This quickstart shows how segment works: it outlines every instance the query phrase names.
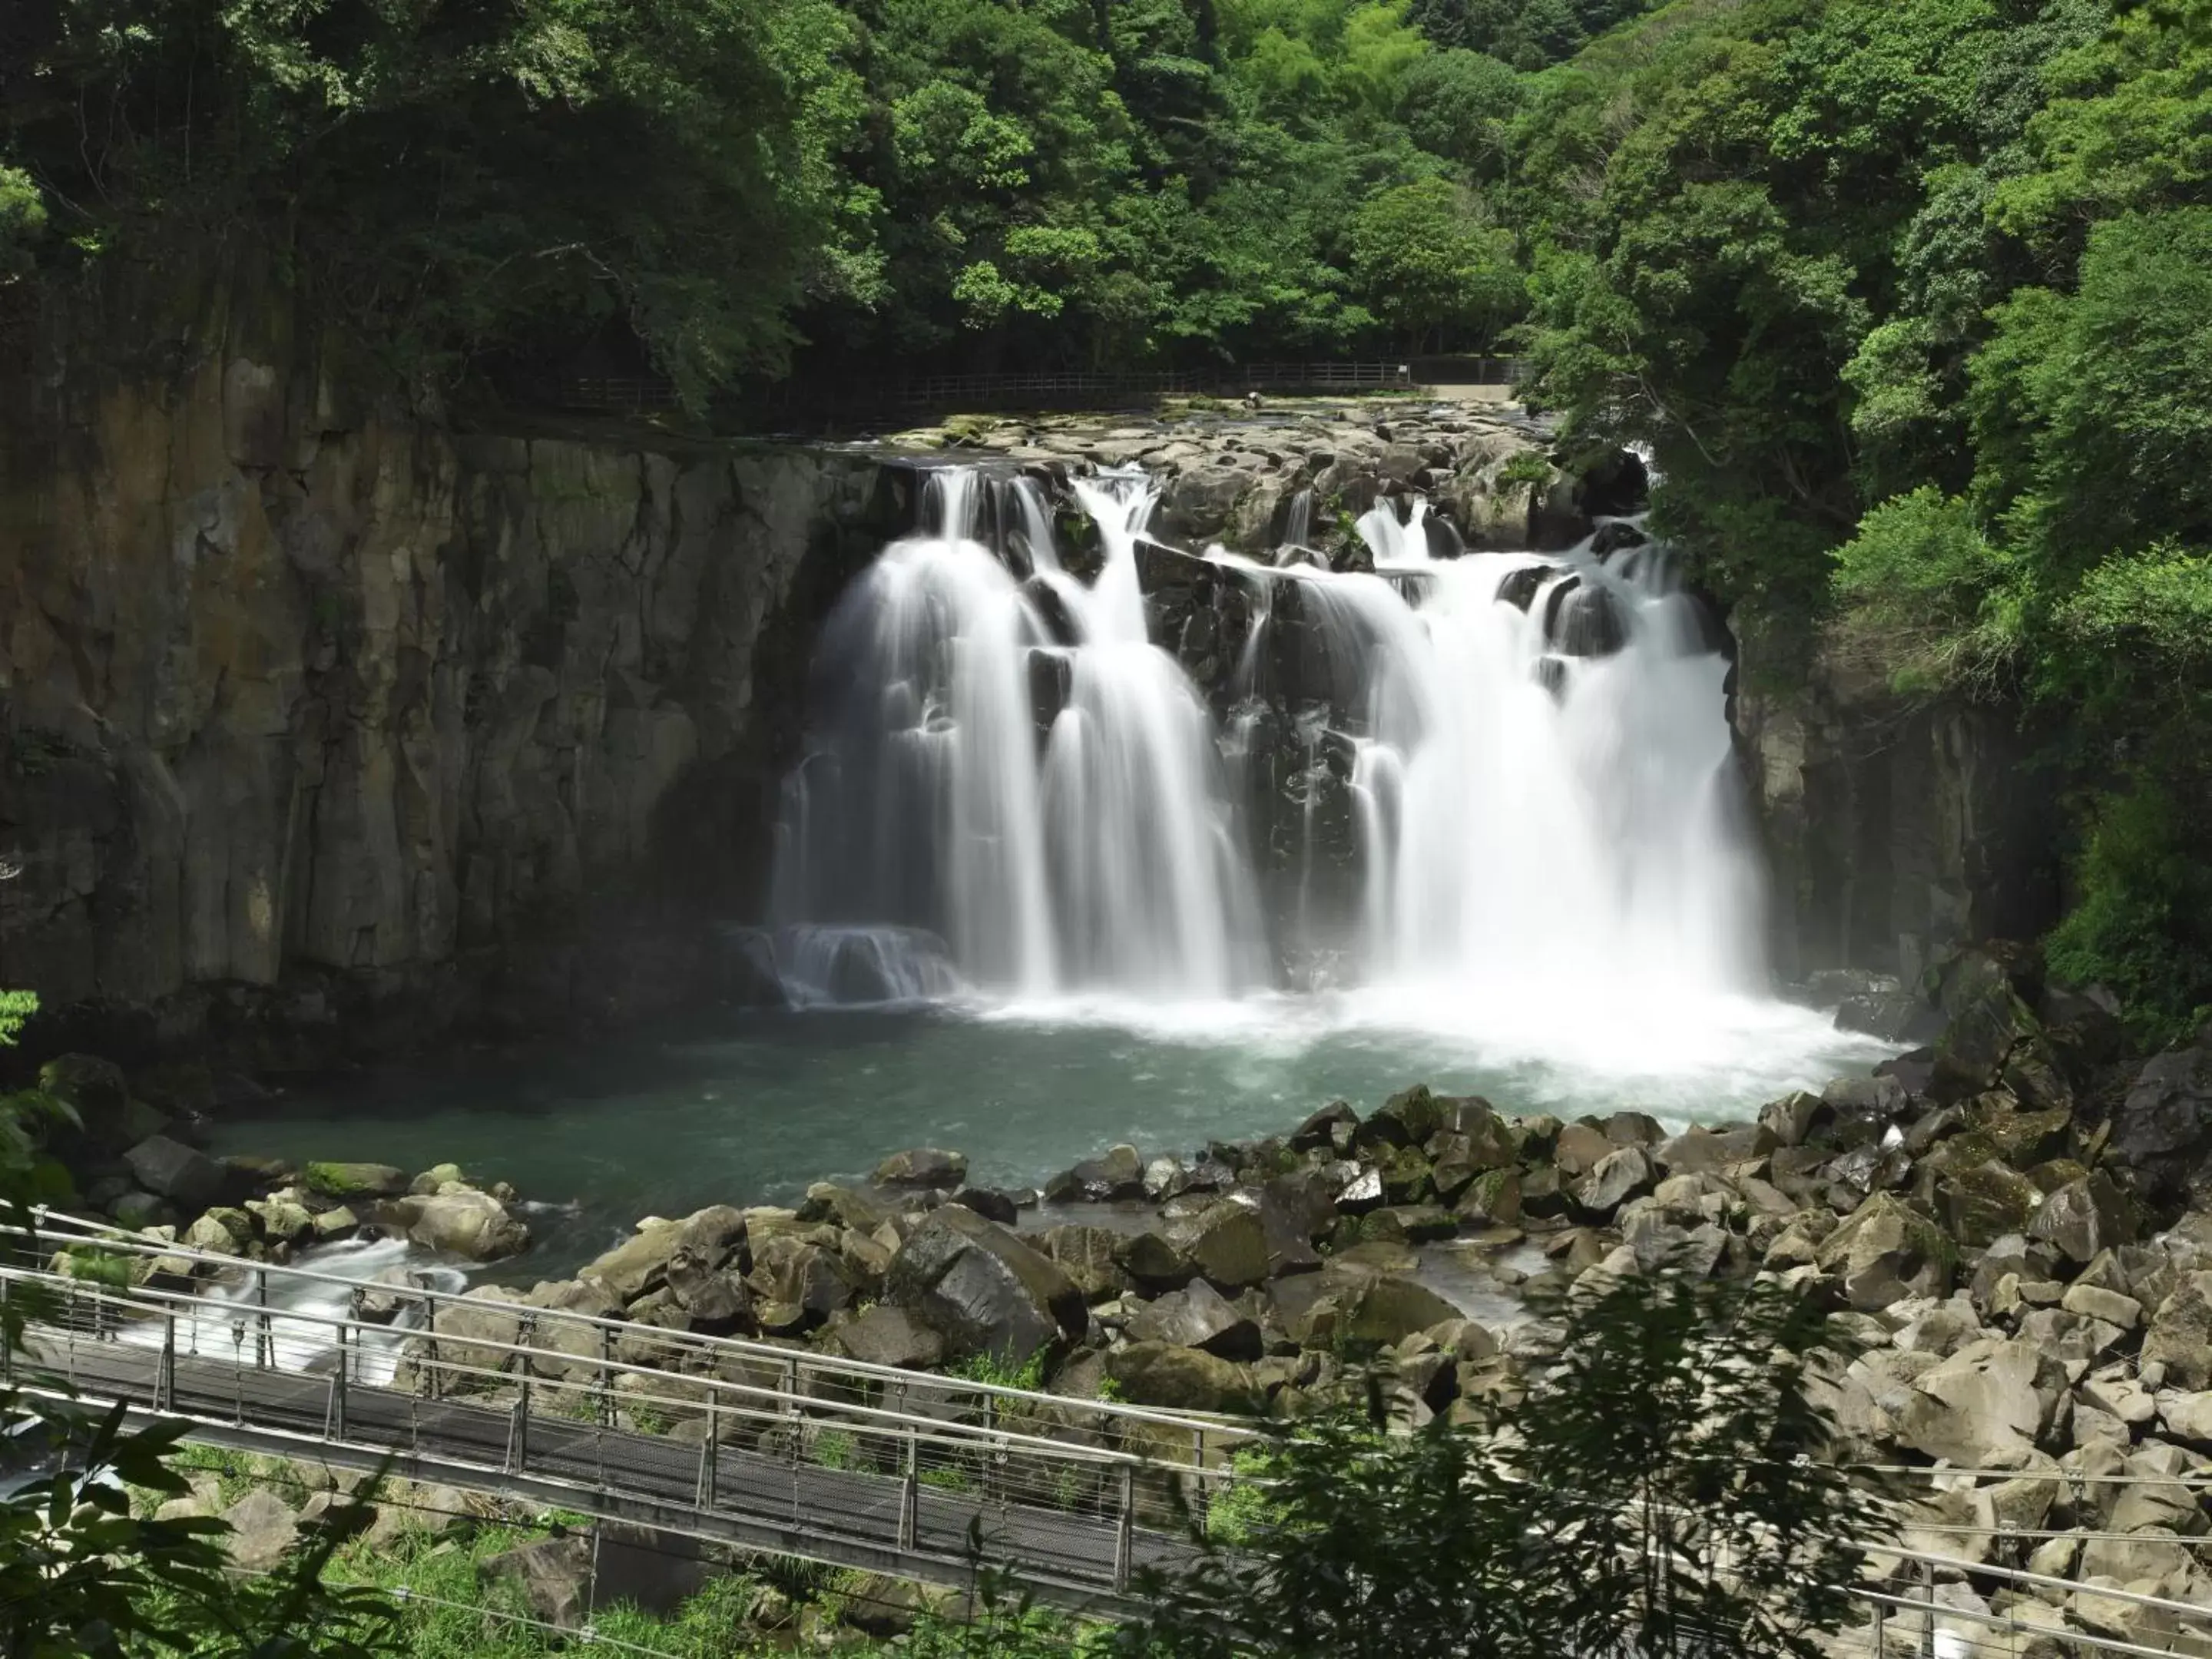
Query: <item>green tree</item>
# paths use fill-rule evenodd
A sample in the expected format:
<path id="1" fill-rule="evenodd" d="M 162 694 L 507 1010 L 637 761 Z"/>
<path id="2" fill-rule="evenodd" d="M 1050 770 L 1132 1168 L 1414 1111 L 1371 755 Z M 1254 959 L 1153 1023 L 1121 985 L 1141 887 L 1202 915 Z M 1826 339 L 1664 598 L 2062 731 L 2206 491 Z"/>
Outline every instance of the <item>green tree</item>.
<path id="1" fill-rule="evenodd" d="M 1889 1506 L 1832 1465 L 1831 1429 L 1817 1404 L 1831 1359 L 1850 1350 L 1810 1292 L 1756 1281 L 1723 1283 L 1668 1273 L 1626 1277 L 1557 1310 L 1557 1337 L 1520 1392 L 1503 1389 L 1466 1420 L 1447 1416 L 1403 1436 L 1380 1431 L 1392 1382 L 1370 1376 L 1368 1411 L 1277 1428 L 1266 1453 L 1267 1509 L 1231 1539 L 1206 1536 L 1199 1562 L 1183 1576 L 1146 1579 L 1152 1611 L 1120 1632 L 1122 1652 L 1222 1659 L 1261 1655 L 1481 1654 L 1493 1659 L 1555 1659 L 1562 1653 L 1779 1656 L 1811 1659 L 1846 1617 L 1860 1551 L 1887 1533 Z"/>
<path id="2" fill-rule="evenodd" d="M 1431 179 L 1376 191 L 1361 207 L 1353 224 L 1351 247 L 1352 270 L 1377 313 L 1395 325 L 1414 349 L 1455 339 L 1486 347 L 1516 312 L 1522 286 L 1510 233 L 1483 224 L 1471 193 L 1445 179 Z"/>

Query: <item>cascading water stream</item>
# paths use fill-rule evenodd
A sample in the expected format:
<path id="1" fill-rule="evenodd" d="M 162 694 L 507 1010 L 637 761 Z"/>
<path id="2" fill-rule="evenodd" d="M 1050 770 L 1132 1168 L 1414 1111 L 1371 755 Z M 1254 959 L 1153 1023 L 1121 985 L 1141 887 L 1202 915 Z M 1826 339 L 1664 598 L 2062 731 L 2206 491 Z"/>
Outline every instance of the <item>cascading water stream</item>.
<path id="1" fill-rule="evenodd" d="M 817 659 L 821 744 L 792 776 L 780 830 L 775 902 L 779 957 L 808 993 L 844 975 L 894 1000 L 942 975 L 911 958 L 940 937 L 957 972 L 978 988 L 1036 999 L 1099 987 L 1165 998 L 1227 996 L 1261 980 L 1258 916 L 1205 705 L 1175 661 L 1147 641 L 1137 548 L 1153 494 L 1139 476 L 1086 481 L 1080 497 L 1099 528 L 1104 562 L 1090 586 L 1063 571 L 1034 481 L 1012 480 L 1032 592 L 981 541 L 975 473 L 948 468 L 928 476 L 926 532 L 893 544 L 836 609 Z M 881 966 L 848 969 L 843 951 Z"/>
<path id="2" fill-rule="evenodd" d="M 1762 994 L 1759 871 L 1738 830 L 1721 656 L 1662 549 L 1444 557 L 1458 543 L 1416 500 L 1402 517 L 1386 501 L 1359 520 L 1374 574 L 1207 555 L 1251 586 L 1218 718 L 1179 663 L 1149 637 L 1146 571 L 1187 556 L 1148 542 L 1152 485 L 1134 471 L 1078 480 L 1074 495 L 1097 531 L 1098 568 L 1087 583 L 1066 566 L 1038 484 L 948 468 L 928 475 L 925 529 L 891 545 L 837 606 L 817 656 L 817 746 L 788 784 L 777 863 L 778 954 L 804 1000 L 933 1000 L 960 981 L 993 996 L 1034 1000 L 1103 991 L 1191 1004 L 1270 988 L 1297 951 L 1343 965 L 1319 977 L 1441 1005 L 1451 1021 Z M 1317 897 L 1324 795 L 1340 783 L 1358 854 L 1352 897 L 1334 914 Z M 1266 787 L 1294 801 L 1295 825 L 1267 848 L 1243 820 Z M 1292 670 L 1275 664 L 1272 629 L 1304 629 Z"/>

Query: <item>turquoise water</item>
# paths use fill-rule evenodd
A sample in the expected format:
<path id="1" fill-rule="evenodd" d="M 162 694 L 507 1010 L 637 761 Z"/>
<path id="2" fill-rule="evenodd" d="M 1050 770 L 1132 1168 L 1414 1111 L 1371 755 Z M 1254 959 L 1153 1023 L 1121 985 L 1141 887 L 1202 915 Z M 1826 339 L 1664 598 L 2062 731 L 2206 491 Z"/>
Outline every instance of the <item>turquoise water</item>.
<path id="1" fill-rule="evenodd" d="M 739 1016 L 710 1039 L 604 1043 L 532 1055 L 468 1055 L 438 1070 L 373 1073 L 285 1096 L 269 1115 L 228 1121 L 216 1135 L 217 1152 L 386 1161 L 412 1170 L 453 1160 L 479 1178 L 508 1180 L 532 1206 L 539 1271 L 590 1255 L 647 1213 L 682 1213 L 707 1203 L 791 1200 L 815 1179 L 861 1179 L 889 1152 L 926 1143 L 966 1152 L 978 1182 L 1026 1186 L 1117 1140 L 1152 1152 L 1191 1152 L 1208 1140 L 1281 1132 L 1328 1099 L 1346 1097 L 1364 1109 L 1411 1082 L 1486 1096 L 1505 1112 L 1647 1110 L 1671 1123 L 1738 1117 L 1778 1093 L 1869 1066 L 1885 1049 L 1832 1030 L 1824 1015 L 1778 1003 L 1745 1003 L 1692 1025 L 1662 1009 L 1647 1029 L 1531 1025 L 1481 1034 L 1446 1028 L 1433 1008 L 1386 1018 L 1370 1004 L 1279 999 L 1164 1011 L 1077 1006 L 999 1011 L 941 1007 Z"/>

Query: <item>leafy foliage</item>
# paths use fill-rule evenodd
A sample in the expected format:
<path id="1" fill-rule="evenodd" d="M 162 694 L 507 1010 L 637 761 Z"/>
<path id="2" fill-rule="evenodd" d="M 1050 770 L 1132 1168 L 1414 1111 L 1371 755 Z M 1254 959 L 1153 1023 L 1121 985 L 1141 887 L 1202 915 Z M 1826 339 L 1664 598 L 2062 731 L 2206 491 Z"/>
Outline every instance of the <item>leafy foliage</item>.
<path id="1" fill-rule="evenodd" d="M 1158 1610 L 1121 1632 L 1121 1651 L 1184 1656 L 1481 1654 L 1499 1659 L 1584 1652 L 1814 1656 L 1843 1620 L 1859 1547 L 1885 1533 L 1884 1508 L 1828 1463 L 1829 1436 L 1811 1354 L 1834 1337 L 1821 1308 L 1800 1290 L 1667 1275 L 1625 1278 L 1560 1310 L 1546 1370 L 1522 1395 L 1502 1395 L 1469 1421 L 1443 1418 L 1407 1436 L 1380 1433 L 1385 1380 L 1370 1379 L 1370 1410 L 1281 1428 L 1267 1453 L 1267 1507 L 1206 1539 L 1199 1564 L 1184 1577 L 1147 1582 Z"/>

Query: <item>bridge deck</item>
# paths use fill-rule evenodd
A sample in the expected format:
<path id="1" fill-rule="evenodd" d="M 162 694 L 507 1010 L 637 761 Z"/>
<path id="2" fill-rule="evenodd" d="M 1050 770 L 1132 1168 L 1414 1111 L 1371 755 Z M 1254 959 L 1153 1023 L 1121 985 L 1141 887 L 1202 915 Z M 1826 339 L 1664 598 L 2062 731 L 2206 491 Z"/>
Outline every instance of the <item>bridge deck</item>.
<path id="1" fill-rule="evenodd" d="M 193 1439 L 364 1469 L 384 1468 L 410 1479 L 524 1499 L 714 1541 L 939 1583 L 966 1583 L 977 1553 L 1047 1600 L 1108 1613 L 1122 1607 L 1130 1572 L 1187 1557 L 1188 1540 L 1109 1515 L 1065 1511 L 975 1492 L 946 1491 L 896 1472 L 832 1468 L 753 1449 L 516 1411 L 465 1399 L 443 1399 L 208 1356 L 173 1355 L 165 1382 L 162 1350 L 61 1331 L 39 1330 L 29 1360 L 82 1400 L 127 1405 L 139 1416 L 185 1420 Z"/>

